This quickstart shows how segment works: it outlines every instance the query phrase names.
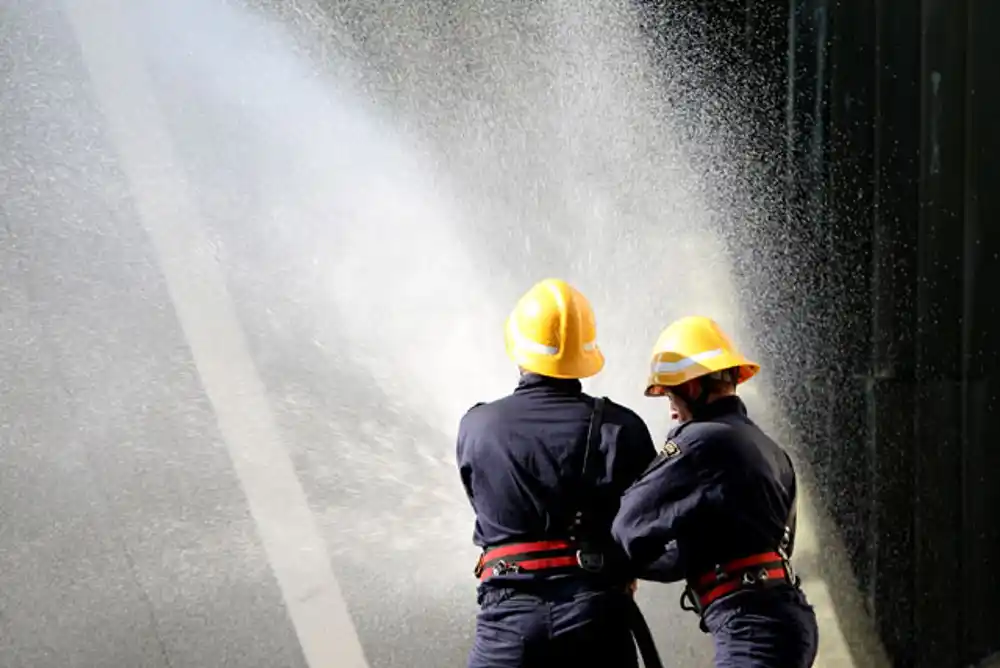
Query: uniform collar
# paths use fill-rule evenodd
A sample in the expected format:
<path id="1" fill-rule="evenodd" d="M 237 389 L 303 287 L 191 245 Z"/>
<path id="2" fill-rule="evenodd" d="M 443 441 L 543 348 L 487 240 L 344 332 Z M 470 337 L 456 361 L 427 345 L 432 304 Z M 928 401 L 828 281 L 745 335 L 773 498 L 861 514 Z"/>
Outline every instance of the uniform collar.
<path id="1" fill-rule="evenodd" d="M 525 373 L 521 375 L 516 391 L 522 391 L 539 387 L 546 387 L 570 393 L 578 393 L 582 392 L 582 384 L 579 380 L 573 379 L 559 379 L 540 375 L 532 373 Z"/>
<path id="2" fill-rule="evenodd" d="M 726 415 L 737 414 L 747 416 L 747 409 L 741 398 L 735 395 L 731 395 L 718 399 L 706 405 L 695 418 L 699 420 L 708 420 Z"/>

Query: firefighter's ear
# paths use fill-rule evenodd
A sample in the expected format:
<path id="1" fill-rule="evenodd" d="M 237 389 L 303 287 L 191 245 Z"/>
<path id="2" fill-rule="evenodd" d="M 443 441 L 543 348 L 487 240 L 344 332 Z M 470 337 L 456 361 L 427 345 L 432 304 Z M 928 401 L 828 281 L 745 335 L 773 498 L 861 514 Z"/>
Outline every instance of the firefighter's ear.
<path id="1" fill-rule="evenodd" d="M 684 385 L 684 389 L 685 397 L 700 397 L 702 390 L 702 382 L 700 378 L 696 378 L 686 382 Z"/>

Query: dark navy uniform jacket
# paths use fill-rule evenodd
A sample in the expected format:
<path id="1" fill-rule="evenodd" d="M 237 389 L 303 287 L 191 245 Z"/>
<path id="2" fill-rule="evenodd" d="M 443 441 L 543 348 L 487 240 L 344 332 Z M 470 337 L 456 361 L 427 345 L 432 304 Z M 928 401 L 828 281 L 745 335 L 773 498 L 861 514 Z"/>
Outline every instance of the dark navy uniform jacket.
<path id="1" fill-rule="evenodd" d="M 485 548 L 508 543 L 566 539 L 582 493 L 580 479 L 594 399 L 583 393 L 580 381 L 555 379 L 525 373 L 513 394 L 490 403 L 476 405 L 461 419 L 457 441 L 457 459 L 462 482 L 476 516 L 473 540 L 476 545 Z M 649 465 L 657 454 L 648 429 L 640 417 L 627 408 L 609 401 L 605 404 L 599 450 L 591 454 L 588 477 L 596 483 L 596 489 L 587 489 L 592 522 L 607 532 L 607 542 L 612 545 L 609 527 L 618 509 L 621 495 Z M 502 576 L 520 579 L 534 576 Z"/>
<path id="2" fill-rule="evenodd" d="M 674 427 L 650 468 L 625 493 L 611 531 L 643 578 L 668 582 L 698 577 L 729 561 L 777 549 L 790 519 L 796 491 L 796 477 L 789 455 L 752 422 L 742 401 L 734 396 L 714 401 L 698 418 Z M 789 558 L 794 547 L 794 525 L 792 521 L 792 542 L 787 549 Z"/>

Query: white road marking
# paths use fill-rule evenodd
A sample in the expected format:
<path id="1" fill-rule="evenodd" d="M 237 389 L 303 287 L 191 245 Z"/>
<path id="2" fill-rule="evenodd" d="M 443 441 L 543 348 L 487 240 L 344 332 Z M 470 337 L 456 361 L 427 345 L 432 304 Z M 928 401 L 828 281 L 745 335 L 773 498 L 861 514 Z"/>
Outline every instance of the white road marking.
<path id="1" fill-rule="evenodd" d="M 363 650 L 332 569 L 327 550 L 290 459 L 282 444 L 262 382 L 251 356 L 224 279 L 200 220 L 198 211 L 174 152 L 138 47 L 123 14 L 126 0 L 66 0 L 65 6 L 106 119 L 140 217 L 151 240 L 177 314 L 246 498 L 260 537 L 310 668 L 368 668 Z"/>

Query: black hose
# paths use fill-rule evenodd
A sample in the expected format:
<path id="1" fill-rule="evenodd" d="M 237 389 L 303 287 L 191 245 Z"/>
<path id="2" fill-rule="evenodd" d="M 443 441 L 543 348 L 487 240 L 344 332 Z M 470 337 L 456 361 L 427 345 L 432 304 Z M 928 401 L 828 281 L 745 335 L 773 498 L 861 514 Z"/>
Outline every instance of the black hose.
<path id="1" fill-rule="evenodd" d="M 644 616 L 633 597 L 630 596 L 627 606 L 630 626 L 634 640 L 639 652 L 644 668 L 663 668 L 663 664 L 657 649 L 649 627 Z"/>

